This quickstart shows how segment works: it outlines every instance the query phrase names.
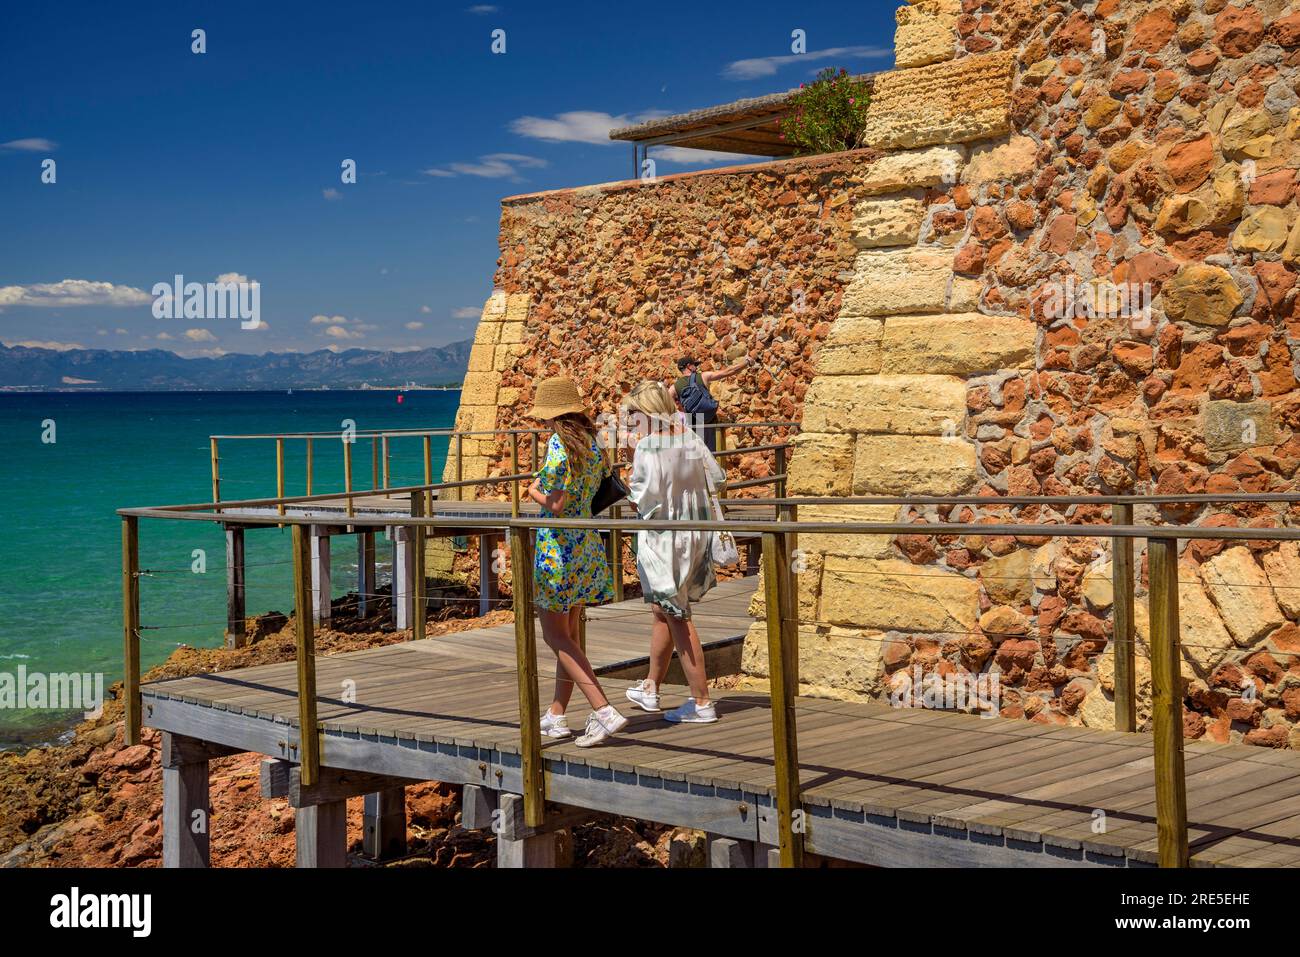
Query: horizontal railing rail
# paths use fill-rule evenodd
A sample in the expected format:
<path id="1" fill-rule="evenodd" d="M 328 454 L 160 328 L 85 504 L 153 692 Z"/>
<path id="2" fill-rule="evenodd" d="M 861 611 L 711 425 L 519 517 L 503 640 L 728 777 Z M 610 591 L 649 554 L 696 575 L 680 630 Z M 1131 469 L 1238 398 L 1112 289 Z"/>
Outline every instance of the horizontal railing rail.
<path id="1" fill-rule="evenodd" d="M 1116 728 L 1136 731 L 1135 539 L 1147 540 L 1153 747 L 1159 863 L 1166 868 L 1190 864 L 1183 738 L 1178 595 L 1178 551 L 1181 540 L 1300 541 L 1300 527 L 1239 527 L 1133 523 L 1133 509 L 1140 506 L 1300 503 L 1300 493 L 1243 494 L 1040 496 L 989 497 L 965 496 L 780 497 L 744 499 L 746 505 L 771 506 L 774 518 L 695 521 L 520 516 L 515 502 L 512 515 L 455 516 L 426 514 L 427 493 L 446 487 L 497 483 L 530 475 L 515 472 L 509 477 L 401 487 L 381 491 L 410 497 L 410 515 L 353 515 L 344 524 L 354 529 L 408 528 L 418 544 L 430 530 L 489 530 L 509 537 L 513 577 L 523 790 L 527 824 L 539 827 L 546 811 L 531 580 L 531 531 L 547 527 L 598 530 L 613 537 L 642 531 L 724 531 L 760 536 L 762 543 L 779 847 L 782 866 L 799 866 L 803 856 L 802 834 L 796 823 L 801 807 L 795 700 L 799 685 L 798 628 L 801 623 L 793 568 L 799 535 L 1014 536 L 1040 538 L 1110 538 L 1112 551 L 1114 694 Z M 227 522 L 231 506 L 275 508 L 334 497 L 329 495 L 121 509 L 122 533 L 127 742 L 138 743 L 142 724 L 139 655 L 139 521 L 143 519 Z M 240 513 L 239 524 L 293 527 L 297 645 L 299 666 L 298 703 L 303 783 L 311 783 L 319 773 L 319 724 L 316 713 L 314 636 L 306 526 L 320 524 L 320 516 Z M 919 508 L 970 505 L 988 508 L 1032 506 L 1109 507 L 1109 521 L 1066 523 L 866 521 L 807 521 L 798 519 L 799 508 L 816 504 L 882 505 Z M 412 636 L 423 636 L 425 597 L 421 554 L 417 561 Z"/>

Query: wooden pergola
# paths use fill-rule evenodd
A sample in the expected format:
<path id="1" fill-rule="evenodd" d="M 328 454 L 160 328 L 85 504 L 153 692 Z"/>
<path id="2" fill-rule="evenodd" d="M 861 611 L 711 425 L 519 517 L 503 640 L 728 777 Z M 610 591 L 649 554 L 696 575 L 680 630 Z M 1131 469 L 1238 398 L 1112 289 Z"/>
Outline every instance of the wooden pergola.
<path id="1" fill-rule="evenodd" d="M 780 137 L 780 122 L 789 110 L 790 99 L 800 90 L 793 89 L 651 120 L 610 131 L 610 139 L 632 142 L 634 149 L 634 175 L 638 175 L 641 161 L 651 147 L 670 145 L 693 149 L 771 157 L 787 157 L 795 154 L 795 149 Z M 876 73 L 855 75 L 852 79 L 870 82 Z"/>

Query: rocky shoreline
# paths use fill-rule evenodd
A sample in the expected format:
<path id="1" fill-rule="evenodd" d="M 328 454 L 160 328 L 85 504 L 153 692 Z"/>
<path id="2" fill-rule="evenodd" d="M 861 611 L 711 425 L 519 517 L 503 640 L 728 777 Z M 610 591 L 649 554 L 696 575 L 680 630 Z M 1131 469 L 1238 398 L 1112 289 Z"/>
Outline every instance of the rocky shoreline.
<path id="1" fill-rule="evenodd" d="M 125 747 L 122 732 L 122 685 L 114 685 L 100 718 L 77 725 L 69 742 L 20 752 L 0 752 L 0 803 L 7 811 L 0 819 L 0 867 L 160 867 L 162 796 L 160 758 L 161 734 L 147 729 L 140 745 Z M 294 863 L 294 812 L 283 799 L 264 800 L 259 793 L 259 754 L 240 754 L 211 762 L 212 837 L 211 858 L 214 867 L 292 867 Z M 496 856 L 491 835 L 459 827 L 460 799 L 457 787 L 429 782 L 407 788 L 409 853 L 405 858 L 381 866 L 490 867 Z M 610 817 L 573 829 L 574 860 L 577 866 L 661 867 L 703 865 L 703 835 L 680 829 Z M 292 622 L 281 615 L 257 620 L 254 643 L 239 649 L 178 648 L 165 663 L 145 674 L 148 681 L 293 660 L 295 653 Z M 339 622 L 341 628 L 317 632 L 317 653 L 323 656 L 406 641 L 408 634 L 381 629 L 371 622 Z M 510 611 L 479 618 L 448 618 L 428 624 L 429 637 L 513 621 Z M 350 863 L 361 866 L 378 866 L 359 858 L 362 832 L 361 800 L 350 802 L 348 821 Z"/>

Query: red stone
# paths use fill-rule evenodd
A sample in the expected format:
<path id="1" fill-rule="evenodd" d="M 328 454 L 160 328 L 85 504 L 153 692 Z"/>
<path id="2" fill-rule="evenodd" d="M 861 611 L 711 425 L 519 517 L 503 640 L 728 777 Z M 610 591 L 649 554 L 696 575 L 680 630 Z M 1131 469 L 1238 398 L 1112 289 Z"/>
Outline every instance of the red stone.
<path id="1" fill-rule="evenodd" d="M 1215 19 L 1214 43 L 1225 56 L 1235 58 L 1243 56 L 1251 52 L 1263 41 L 1265 31 L 1263 22 L 1257 9 L 1252 4 L 1241 7 L 1227 6 Z"/>
<path id="2" fill-rule="evenodd" d="M 1175 34 L 1177 26 L 1170 11 L 1165 7 L 1160 7 L 1139 18 L 1131 27 L 1131 46 L 1154 53 L 1162 49 Z"/>
<path id="3" fill-rule="evenodd" d="M 1251 204 L 1264 204 L 1282 206 L 1288 205 L 1295 194 L 1296 184 L 1296 171 L 1291 169 L 1282 169 L 1275 172 L 1261 176 L 1255 179 L 1251 186 L 1249 200 Z"/>
<path id="4" fill-rule="evenodd" d="M 1282 47 L 1292 47 L 1300 45 L 1300 11 L 1276 20 L 1269 29 L 1269 38 Z"/>
<path id="5" fill-rule="evenodd" d="M 1054 218 L 1045 232 L 1040 248 L 1062 255 L 1070 251 L 1073 244 L 1077 229 L 1077 221 L 1075 216 L 1071 214 L 1060 214 Z"/>
<path id="6" fill-rule="evenodd" d="M 1193 191 L 1207 180 L 1215 165 L 1215 153 L 1212 136 L 1208 133 L 1192 141 L 1179 144 L 1170 149 L 1166 161 L 1166 170 L 1175 187 L 1176 192 L 1185 193 Z"/>

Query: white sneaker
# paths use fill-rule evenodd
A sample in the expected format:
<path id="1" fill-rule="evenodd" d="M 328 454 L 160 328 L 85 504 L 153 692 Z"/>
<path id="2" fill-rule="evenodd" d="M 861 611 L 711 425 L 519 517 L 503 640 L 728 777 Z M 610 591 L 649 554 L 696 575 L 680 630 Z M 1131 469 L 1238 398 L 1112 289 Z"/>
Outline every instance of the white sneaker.
<path id="1" fill-rule="evenodd" d="M 623 728 L 627 725 L 627 719 L 623 716 L 610 704 L 603 708 L 590 714 L 585 727 L 584 734 L 575 739 L 575 744 L 579 747 L 585 748 L 596 746 Z"/>
<path id="2" fill-rule="evenodd" d="M 571 731 L 567 723 L 567 718 L 566 714 L 555 715 L 548 709 L 543 713 L 540 724 L 540 728 L 542 737 L 563 738 L 571 736 Z"/>
<path id="3" fill-rule="evenodd" d="M 694 698 L 689 698 L 683 705 L 664 713 L 664 720 L 675 723 L 711 723 L 717 721 L 716 709 L 712 702 L 697 706 Z"/>
<path id="4" fill-rule="evenodd" d="M 649 712 L 660 712 L 660 696 L 656 691 L 648 690 L 649 679 L 640 681 L 635 687 L 627 689 L 626 694 L 627 698 L 643 710 Z"/>

